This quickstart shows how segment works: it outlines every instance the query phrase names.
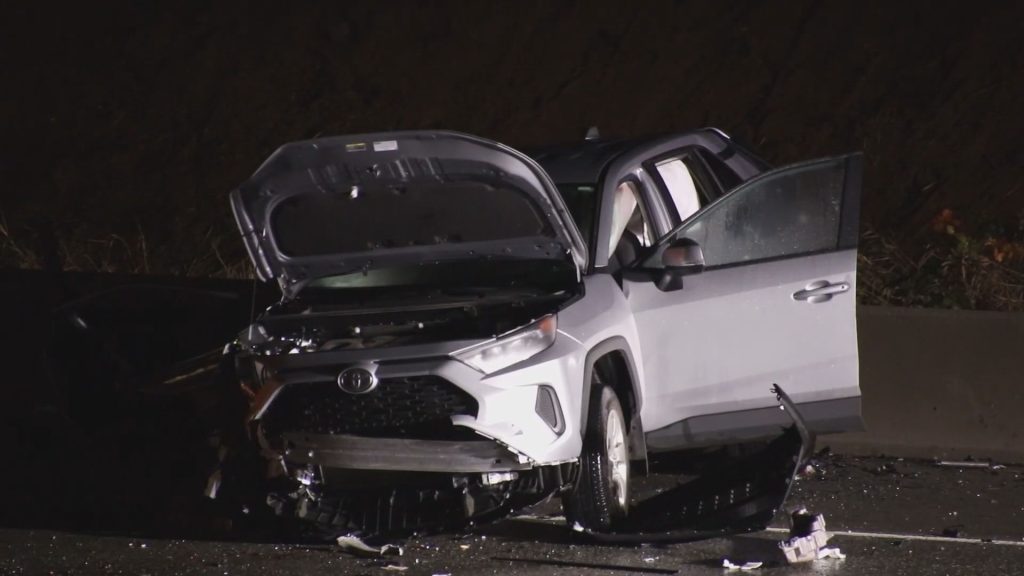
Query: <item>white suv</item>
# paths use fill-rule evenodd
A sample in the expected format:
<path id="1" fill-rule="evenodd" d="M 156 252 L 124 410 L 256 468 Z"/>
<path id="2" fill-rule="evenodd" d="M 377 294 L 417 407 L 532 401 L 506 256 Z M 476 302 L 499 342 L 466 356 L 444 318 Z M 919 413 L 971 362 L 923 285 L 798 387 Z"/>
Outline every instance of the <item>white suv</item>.
<path id="1" fill-rule="evenodd" d="M 598 534 L 649 521 L 631 514 L 631 474 L 698 461 L 716 448 L 779 437 L 793 417 L 778 409 L 772 385 L 784 390 L 809 434 L 860 428 L 855 296 L 860 155 L 829 158 L 774 170 L 714 128 L 642 141 L 589 141 L 526 155 L 495 142 L 452 132 L 397 132 L 326 138 L 284 145 L 230 196 L 233 212 L 260 279 L 277 281 L 283 295 L 227 348 L 247 402 L 246 439 L 232 450 L 258 449 L 260 465 L 247 467 L 226 456 L 221 472 L 226 485 L 259 475 L 273 510 L 336 531 L 389 532 L 447 527 L 501 516 L 560 492 L 569 522 Z M 748 480 L 747 495 L 732 493 L 732 506 L 756 499 Z"/>

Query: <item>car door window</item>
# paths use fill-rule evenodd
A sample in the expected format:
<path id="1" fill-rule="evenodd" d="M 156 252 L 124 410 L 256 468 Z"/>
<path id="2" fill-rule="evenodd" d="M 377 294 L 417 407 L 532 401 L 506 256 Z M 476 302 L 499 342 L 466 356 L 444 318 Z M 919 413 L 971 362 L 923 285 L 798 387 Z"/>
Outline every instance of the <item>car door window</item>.
<path id="1" fill-rule="evenodd" d="M 717 182 L 719 188 L 723 193 L 733 189 L 744 181 L 717 156 L 706 149 L 698 149 L 698 154 Z"/>
<path id="2" fill-rule="evenodd" d="M 836 158 L 811 162 L 770 173 L 747 183 L 708 207 L 668 236 L 672 239 L 689 238 L 701 246 L 707 268 L 740 264 L 772 259 L 791 257 L 837 249 L 840 239 L 841 217 L 847 158 Z M 646 264 L 659 266 L 660 254 L 655 254 Z"/>
<path id="3" fill-rule="evenodd" d="M 719 197 L 721 193 L 714 178 L 701 159 L 697 156 L 696 149 L 684 149 L 667 154 L 645 163 L 645 167 L 656 180 L 666 203 L 670 209 L 670 213 L 674 226 L 684 221 Z"/>
<path id="4" fill-rule="evenodd" d="M 680 220 L 684 220 L 699 210 L 701 206 L 698 190 L 690 171 L 680 158 L 672 158 L 655 164 L 658 173 L 664 183 L 675 206 Z"/>

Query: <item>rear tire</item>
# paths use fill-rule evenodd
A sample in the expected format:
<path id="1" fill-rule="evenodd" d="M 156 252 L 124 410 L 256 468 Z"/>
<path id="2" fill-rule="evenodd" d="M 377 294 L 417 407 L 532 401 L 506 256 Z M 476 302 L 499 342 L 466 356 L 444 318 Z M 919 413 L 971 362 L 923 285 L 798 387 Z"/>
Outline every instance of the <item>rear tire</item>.
<path id="1" fill-rule="evenodd" d="M 563 498 L 563 509 L 569 526 L 578 525 L 584 529 L 599 532 L 608 532 L 615 522 L 625 517 L 628 511 L 629 497 L 629 459 L 625 420 L 619 399 L 612 388 L 604 384 L 595 371 L 592 383 L 593 397 L 590 403 L 587 428 L 580 460 L 580 474 L 575 486 Z"/>

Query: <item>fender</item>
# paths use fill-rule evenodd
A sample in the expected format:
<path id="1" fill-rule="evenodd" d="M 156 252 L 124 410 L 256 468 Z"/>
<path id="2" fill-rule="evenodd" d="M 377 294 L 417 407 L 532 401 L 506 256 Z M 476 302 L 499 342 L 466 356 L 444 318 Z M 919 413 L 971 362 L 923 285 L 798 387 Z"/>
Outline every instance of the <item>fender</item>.
<path id="1" fill-rule="evenodd" d="M 629 416 L 630 420 L 629 439 L 629 452 L 632 460 L 642 460 L 646 469 L 647 455 L 645 436 L 640 415 L 643 398 L 639 386 L 639 381 L 633 356 L 631 349 L 626 339 L 621 336 L 613 336 L 599 343 L 589 350 L 585 358 L 584 378 L 582 388 L 580 424 L 579 432 L 582 437 L 587 429 L 590 402 L 592 394 L 591 385 L 594 368 L 597 361 L 602 357 L 612 352 L 621 352 L 625 359 L 625 364 L 630 380 L 633 395 L 632 412 Z"/>

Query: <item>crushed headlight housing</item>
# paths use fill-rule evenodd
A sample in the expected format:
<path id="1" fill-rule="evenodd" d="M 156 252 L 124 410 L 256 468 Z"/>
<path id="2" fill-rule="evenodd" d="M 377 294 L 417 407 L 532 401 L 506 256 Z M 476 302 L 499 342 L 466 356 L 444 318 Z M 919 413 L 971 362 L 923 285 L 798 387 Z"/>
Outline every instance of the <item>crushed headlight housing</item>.
<path id="1" fill-rule="evenodd" d="M 485 374 L 490 374 L 517 363 L 524 361 L 549 348 L 555 341 L 557 330 L 557 316 L 547 315 L 528 325 L 499 336 L 493 340 L 452 353 L 452 357 Z"/>

